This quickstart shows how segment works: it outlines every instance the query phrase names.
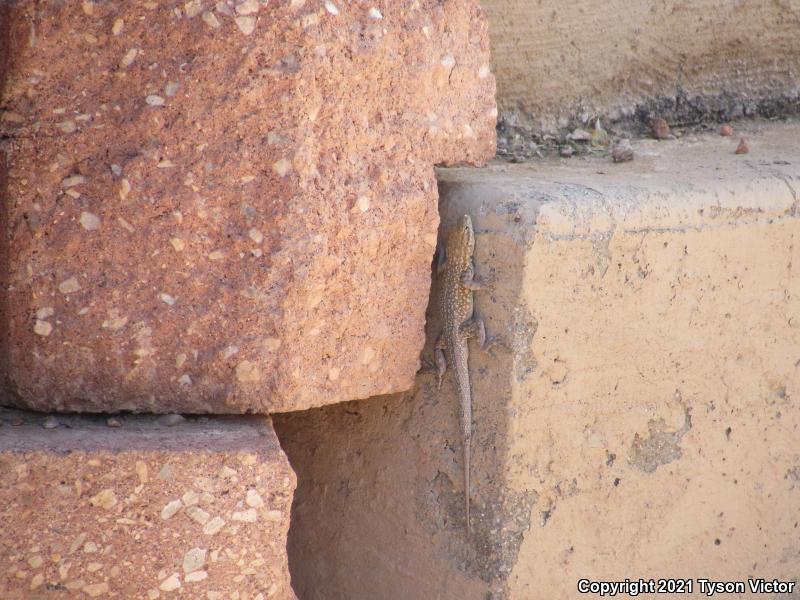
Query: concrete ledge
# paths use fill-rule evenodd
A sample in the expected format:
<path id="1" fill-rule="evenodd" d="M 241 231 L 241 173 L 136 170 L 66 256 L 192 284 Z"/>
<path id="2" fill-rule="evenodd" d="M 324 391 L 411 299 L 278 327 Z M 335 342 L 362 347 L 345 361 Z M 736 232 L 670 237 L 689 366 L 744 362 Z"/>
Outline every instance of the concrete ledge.
<path id="1" fill-rule="evenodd" d="M 795 215 L 800 197 L 800 169 L 797 164 L 800 124 L 794 120 L 781 125 L 771 125 L 761 121 L 739 123 L 736 137 L 727 138 L 711 134 L 688 135 L 680 140 L 660 141 L 645 139 L 634 141 L 635 161 L 617 164 L 597 157 L 580 157 L 516 164 L 498 162 L 485 169 L 439 169 L 440 191 L 474 196 L 489 195 L 488 203 L 477 210 L 509 212 L 515 202 L 520 210 L 536 211 L 535 231 L 551 240 L 609 235 L 615 232 L 635 233 L 643 231 L 682 230 L 748 222 L 764 222 Z M 740 136 L 746 136 L 751 149 L 748 155 L 734 155 Z M 497 209 L 492 204 L 503 201 L 504 207 Z"/>
<path id="2" fill-rule="evenodd" d="M 215 418 L 179 422 L 173 426 L 153 417 L 117 417 L 120 427 L 109 427 L 103 418 L 58 416 L 57 420 L 27 413 L 4 411 L 0 413 L 0 518 L 5 525 L 0 532 L 0 597 L 9 600 L 42 600 L 54 598 L 92 598 L 149 599 L 179 597 L 208 600 L 237 598 L 241 600 L 294 599 L 289 580 L 285 546 L 295 479 L 267 418 Z"/>
<path id="3" fill-rule="evenodd" d="M 800 425 L 800 409 L 793 398 L 800 394 L 800 295 L 797 194 L 800 189 L 800 124 L 749 124 L 750 155 L 733 155 L 737 140 L 712 135 L 669 142 L 640 142 L 633 163 L 615 165 L 608 159 L 575 159 L 439 171 L 443 228 L 449 227 L 462 214 L 471 213 L 476 230 L 476 274 L 495 282 L 493 291 L 476 294 L 476 312 L 484 319 L 488 335 L 503 338 L 511 350 L 487 354 L 472 346 L 470 360 L 473 397 L 472 536 L 466 537 L 458 404 L 450 374 L 437 392 L 435 375 L 421 373 L 412 392 L 280 417 L 275 426 L 299 479 L 289 550 L 300 597 L 324 584 L 329 598 L 577 598 L 577 580 L 676 577 L 745 580 L 749 577 L 798 579 L 800 565 L 796 523 L 800 505 L 800 450 L 794 440 Z M 437 314 L 429 309 L 427 358 L 440 328 Z M 430 306 L 435 306 L 439 287 L 435 279 Z"/>

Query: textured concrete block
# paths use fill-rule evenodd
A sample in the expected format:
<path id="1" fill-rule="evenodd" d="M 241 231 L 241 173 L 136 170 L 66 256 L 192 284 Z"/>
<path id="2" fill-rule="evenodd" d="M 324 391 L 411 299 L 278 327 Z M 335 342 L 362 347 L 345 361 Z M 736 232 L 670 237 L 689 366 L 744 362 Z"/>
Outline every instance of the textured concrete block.
<path id="1" fill-rule="evenodd" d="M 346 3 L 335 0 L 87 2 L 3 2 L 7 80 L 0 110 L 0 148 L 6 164 L 1 256 L 8 293 L 0 316 L 5 386 L 22 406 L 39 410 L 179 412 L 233 412 L 290 410 L 409 388 L 417 367 L 438 217 L 434 163 L 485 162 L 495 153 L 494 79 L 489 68 L 487 27 L 476 0 Z"/>
<path id="2" fill-rule="evenodd" d="M 105 420 L 82 417 L 50 417 L 5 411 L 0 413 L 0 538 L 0 596 L 5 600 L 42 600 L 70 598 L 166 599 L 176 597 L 209 600 L 238 600 L 295 599 L 289 581 L 285 546 L 295 479 L 268 419 L 240 417 L 181 422 L 172 426 L 151 417 L 118 417 L 119 427 L 108 427 Z"/>
<path id="3" fill-rule="evenodd" d="M 488 335 L 502 338 L 510 350 L 496 348 L 494 356 L 471 346 L 470 368 L 473 396 L 471 498 L 472 536 L 466 536 L 459 405 L 450 373 L 438 392 L 435 374 L 420 374 L 413 392 L 282 416 L 275 426 L 298 477 L 294 522 L 289 541 L 290 562 L 300 598 L 348 599 L 485 598 L 577 598 L 579 579 L 622 581 L 626 578 L 797 579 L 800 569 L 797 517 L 800 512 L 800 407 L 794 399 L 800 394 L 800 290 L 799 265 L 800 124 L 755 124 L 746 131 L 751 154 L 735 156 L 736 141 L 714 135 L 635 143 L 636 160 L 623 164 L 592 158 L 440 171 L 443 227 L 469 212 L 476 230 L 475 274 L 494 282 L 494 290 L 476 293 L 476 313 L 485 320 Z M 430 311 L 427 356 L 439 331 L 439 316 Z M 436 280 L 430 306 L 437 306 Z"/>

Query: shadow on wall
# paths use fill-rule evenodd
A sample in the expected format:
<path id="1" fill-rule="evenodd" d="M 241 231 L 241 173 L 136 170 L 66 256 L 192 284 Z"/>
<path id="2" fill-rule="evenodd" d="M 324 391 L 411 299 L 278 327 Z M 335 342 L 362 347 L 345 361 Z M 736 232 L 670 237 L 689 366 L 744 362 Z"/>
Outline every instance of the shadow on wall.
<path id="1" fill-rule="evenodd" d="M 287 547 L 294 591 L 301 600 L 408 600 L 434 597 L 484 600 L 488 597 L 501 598 L 538 499 L 536 490 L 516 491 L 504 485 L 507 462 L 512 381 L 536 367 L 530 352 L 537 323 L 520 304 L 524 241 L 510 235 L 521 230 L 517 220 L 529 223 L 536 219 L 535 202 L 522 206 L 505 197 L 494 198 L 491 190 L 476 185 L 474 193 L 452 191 L 455 185 L 440 181 L 440 195 L 455 198 L 439 206 L 445 231 L 464 213 L 472 214 L 477 237 L 475 251 L 476 275 L 487 280 L 505 282 L 495 290 L 476 293 L 476 314 L 484 320 L 489 335 L 498 337 L 520 352 L 498 351 L 495 356 L 471 345 L 470 374 L 473 396 L 472 456 L 470 497 L 472 534 L 466 534 L 462 438 L 459 425 L 459 403 L 450 371 L 439 390 L 435 373 L 423 370 L 409 392 L 332 405 L 307 411 L 272 415 L 276 432 L 298 478 Z M 433 344 L 441 329 L 438 307 L 439 281 L 434 268 L 422 360 L 432 364 Z"/>
<path id="2" fill-rule="evenodd" d="M 7 289 L 9 253 L 10 249 L 9 230 L 9 216 L 10 210 L 8 194 L 8 175 L 6 142 L 8 135 L 4 129 L 0 118 L 0 262 L 0 287 L 3 291 Z M 10 56 L 11 44 L 10 6 L 4 2 L 0 2 L 0 114 L 3 110 L 6 85 L 11 62 Z M 0 297 L 0 394 L 4 394 L 9 387 L 7 379 L 7 371 L 9 346 L 8 342 L 9 338 L 7 311 L 7 295 L 3 293 Z"/>

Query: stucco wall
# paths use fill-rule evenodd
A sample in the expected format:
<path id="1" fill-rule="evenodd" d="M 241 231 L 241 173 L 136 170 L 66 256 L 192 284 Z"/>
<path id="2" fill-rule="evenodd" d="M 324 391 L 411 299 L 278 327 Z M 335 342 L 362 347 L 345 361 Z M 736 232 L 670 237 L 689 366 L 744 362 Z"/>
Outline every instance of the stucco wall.
<path id="1" fill-rule="evenodd" d="M 635 1 L 557 0 L 481 0 L 489 19 L 494 71 L 497 77 L 499 114 L 507 120 L 541 130 L 553 130 L 574 117 L 608 116 L 613 119 L 629 117 L 639 106 L 644 113 L 652 109 L 674 120 L 690 120 L 702 115 L 716 118 L 739 115 L 758 110 L 765 112 L 797 109 L 800 86 L 800 4 L 795 0 L 760 2 L 733 0 L 639 0 Z"/>
<path id="2" fill-rule="evenodd" d="M 734 155 L 737 139 L 689 135 L 675 141 L 635 140 L 636 160 L 622 164 L 590 157 L 439 171 L 443 228 L 469 212 L 476 229 L 475 271 L 495 284 L 492 290 L 476 293 L 476 312 L 508 348 L 489 354 L 471 344 L 469 366 L 473 398 L 471 491 L 472 534 L 466 533 L 459 403 L 450 373 L 438 390 L 435 373 L 421 372 L 411 392 L 278 417 L 275 428 L 299 479 L 289 537 L 290 565 L 299 599 L 500 599 L 575 598 L 578 579 L 621 580 L 627 578 L 797 579 L 800 575 L 797 517 L 800 512 L 800 410 L 795 399 L 800 392 L 800 306 L 797 142 L 800 124 L 739 124 L 737 128 L 750 142 L 750 155 Z M 437 310 L 429 308 L 426 359 L 441 328 Z M 438 282 L 435 276 L 430 307 L 437 307 Z"/>

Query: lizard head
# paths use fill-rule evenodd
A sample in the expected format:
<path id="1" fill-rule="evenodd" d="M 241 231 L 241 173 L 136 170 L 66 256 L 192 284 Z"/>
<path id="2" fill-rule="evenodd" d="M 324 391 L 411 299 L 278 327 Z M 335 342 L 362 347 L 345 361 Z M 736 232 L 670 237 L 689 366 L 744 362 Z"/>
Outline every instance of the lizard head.
<path id="1" fill-rule="evenodd" d="M 459 219 L 457 226 L 459 230 L 459 234 L 470 252 L 471 255 L 474 250 L 475 242 L 474 230 L 470 215 L 466 214 Z"/>
<path id="2" fill-rule="evenodd" d="M 460 217 L 456 225 L 449 230 L 446 243 L 446 252 L 447 256 L 460 262 L 470 259 L 473 253 L 475 244 L 475 237 L 471 217 L 467 214 Z"/>

